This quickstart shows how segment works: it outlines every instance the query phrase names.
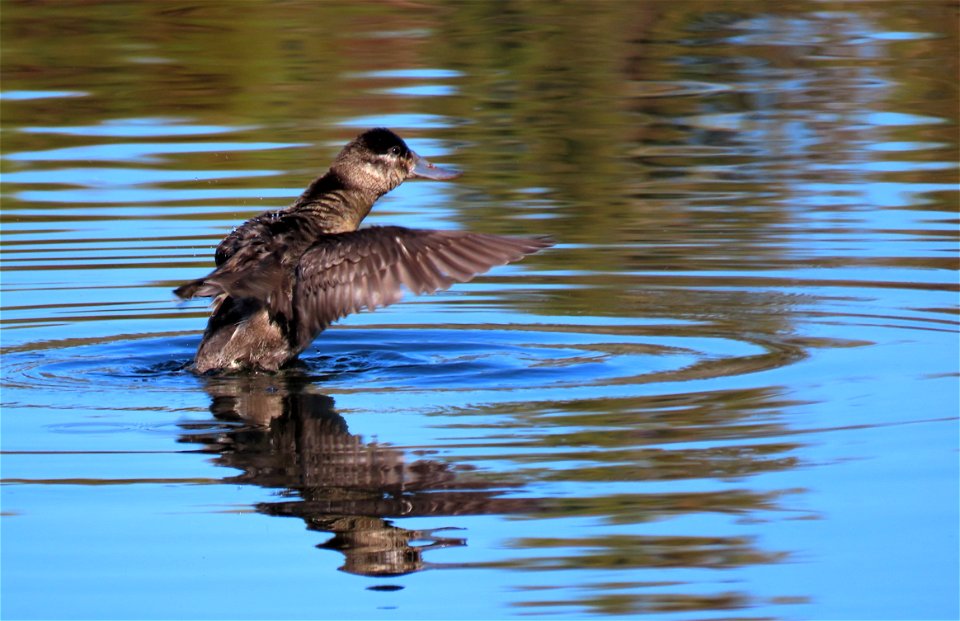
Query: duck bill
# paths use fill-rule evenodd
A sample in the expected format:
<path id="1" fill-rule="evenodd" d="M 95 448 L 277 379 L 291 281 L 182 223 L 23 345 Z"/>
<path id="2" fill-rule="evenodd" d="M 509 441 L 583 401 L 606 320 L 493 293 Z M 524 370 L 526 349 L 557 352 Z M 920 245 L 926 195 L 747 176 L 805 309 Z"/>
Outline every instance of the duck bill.
<path id="1" fill-rule="evenodd" d="M 413 153 L 415 165 L 411 173 L 411 177 L 438 180 L 446 180 L 455 178 L 460 176 L 461 172 L 453 169 L 437 166 L 425 159 Z"/>

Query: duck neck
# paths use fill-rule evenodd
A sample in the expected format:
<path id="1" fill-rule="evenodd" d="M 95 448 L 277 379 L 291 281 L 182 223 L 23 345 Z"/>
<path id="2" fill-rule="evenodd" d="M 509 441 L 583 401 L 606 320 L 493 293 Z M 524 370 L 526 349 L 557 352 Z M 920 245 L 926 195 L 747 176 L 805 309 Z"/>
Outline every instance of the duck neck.
<path id="1" fill-rule="evenodd" d="M 356 230 L 361 222 L 367 215 L 376 201 L 383 194 L 373 190 L 347 186 L 335 172 L 330 171 L 313 181 L 289 209 L 292 211 L 309 212 L 311 216 L 319 220 L 325 233 L 336 233 Z"/>

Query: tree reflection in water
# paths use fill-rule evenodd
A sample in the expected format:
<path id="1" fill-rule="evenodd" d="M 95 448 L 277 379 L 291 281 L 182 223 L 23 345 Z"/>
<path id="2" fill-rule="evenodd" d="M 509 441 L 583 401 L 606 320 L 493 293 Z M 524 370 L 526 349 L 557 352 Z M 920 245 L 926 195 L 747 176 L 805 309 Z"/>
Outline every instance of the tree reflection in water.
<path id="1" fill-rule="evenodd" d="M 183 436 L 183 441 L 204 443 L 207 451 L 219 454 L 214 463 L 243 471 L 227 481 L 283 490 L 279 495 L 290 499 L 256 504 L 256 510 L 268 515 L 300 517 L 310 529 L 334 534 L 332 538 L 317 546 L 345 554 L 344 572 L 369 576 L 397 576 L 431 567 L 422 557 L 425 550 L 466 545 L 466 539 L 450 535 L 455 527 L 413 531 L 393 525 L 389 518 L 536 512 L 538 499 L 501 498 L 505 482 L 464 481 L 450 464 L 428 459 L 409 460 L 403 451 L 363 439 L 350 433 L 345 419 L 335 411 L 333 398 L 316 392 L 308 379 L 284 374 L 211 377 L 205 379 L 205 388 L 212 398 L 211 411 L 218 420 L 216 431 Z"/>

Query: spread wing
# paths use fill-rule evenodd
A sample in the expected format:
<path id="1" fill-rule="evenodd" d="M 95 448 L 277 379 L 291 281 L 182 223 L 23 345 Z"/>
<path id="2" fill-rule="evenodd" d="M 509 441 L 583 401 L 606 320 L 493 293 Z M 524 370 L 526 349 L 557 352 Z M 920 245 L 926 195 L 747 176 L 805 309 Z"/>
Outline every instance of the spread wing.
<path id="1" fill-rule="evenodd" d="M 224 238 L 218 246 L 215 255 L 216 269 L 205 277 L 189 282 L 175 289 L 175 294 L 183 299 L 198 297 L 216 297 L 224 293 L 234 298 L 256 300 L 268 307 L 273 315 L 291 316 L 291 284 L 292 266 L 320 233 L 316 221 L 305 215 L 281 210 L 264 213 L 247 221 Z"/>
<path id="2" fill-rule="evenodd" d="M 290 300 L 289 269 L 284 266 L 280 253 L 257 252 L 258 248 L 251 247 L 241 249 L 224 261 L 212 272 L 204 277 L 185 284 L 174 290 L 175 294 L 184 300 L 196 297 L 217 297 L 224 293 L 236 299 L 250 299 L 257 300 L 270 308 L 273 314 L 283 314 L 290 317 Z"/>
<path id="3" fill-rule="evenodd" d="M 306 347 L 320 331 L 337 319 L 365 308 L 372 310 L 399 301 L 403 287 L 416 294 L 429 293 L 445 289 L 457 282 L 465 282 L 495 266 L 515 261 L 526 255 L 554 244 L 546 238 L 517 238 L 467 232 L 409 229 L 401 227 L 371 227 L 355 231 L 328 236 L 308 250 L 299 261 L 294 294 L 294 312 L 297 318 L 297 339 L 301 347 Z"/>

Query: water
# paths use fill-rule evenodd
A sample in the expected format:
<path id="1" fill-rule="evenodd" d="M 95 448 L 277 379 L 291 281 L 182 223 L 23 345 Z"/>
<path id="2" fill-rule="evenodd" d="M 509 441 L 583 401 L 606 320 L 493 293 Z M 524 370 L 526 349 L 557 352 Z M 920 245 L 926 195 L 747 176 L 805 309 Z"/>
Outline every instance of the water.
<path id="1" fill-rule="evenodd" d="M 470 3 L 35 3 L 8 1 L 3 10 L 2 160 L 2 613 L 5 618 L 437 618 L 588 617 L 854 619 L 958 617 L 957 31 L 953 3 L 742 2 Z M 321 336 L 297 368 L 276 377 L 200 378 L 187 371 L 207 309 L 174 301 L 170 289 L 209 270 L 214 246 L 233 226 L 261 211 L 286 205 L 359 130 L 390 125 L 428 158 L 466 171 L 454 183 L 409 182 L 379 202 L 368 223 L 554 236 L 558 246 L 447 292 L 348 318 Z"/>

